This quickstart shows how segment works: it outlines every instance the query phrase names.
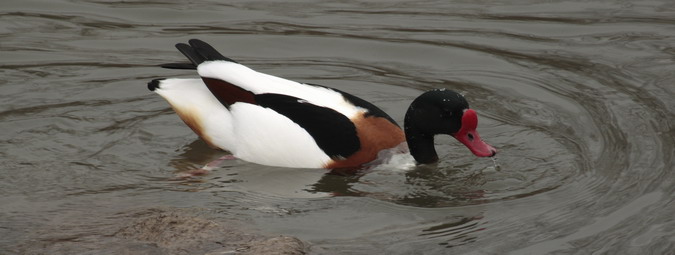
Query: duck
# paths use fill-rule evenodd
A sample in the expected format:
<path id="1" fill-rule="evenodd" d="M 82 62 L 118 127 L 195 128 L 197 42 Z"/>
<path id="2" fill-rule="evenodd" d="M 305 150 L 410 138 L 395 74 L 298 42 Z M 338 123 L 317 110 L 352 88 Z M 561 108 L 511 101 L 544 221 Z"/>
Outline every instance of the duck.
<path id="1" fill-rule="evenodd" d="M 372 103 L 341 90 L 321 85 L 298 82 L 259 72 L 223 55 L 212 46 L 198 39 L 193 39 L 174 45 L 191 63 L 163 63 L 162 67 L 172 69 L 196 69 L 200 78 L 161 78 L 150 81 L 147 85 L 149 90 L 158 94 L 165 99 L 184 123 L 210 146 L 230 152 L 233 157 L 257 164 L 280 167 L 340 169 L 357 168 L 376 160 L 381 151 L 404 147 L 417 164 L 431 164 L 440 161 L 433 142 L 436 135 L 450 135 L 469 149 L 477 157 L 491 157 L 496 155 L 497 150 L 482 140 L 477 130 L 477 114 L 460 93 L 444 88 L 426 91 L 412 101 L 405 115 L 403 128 L 390 116 Z"/>

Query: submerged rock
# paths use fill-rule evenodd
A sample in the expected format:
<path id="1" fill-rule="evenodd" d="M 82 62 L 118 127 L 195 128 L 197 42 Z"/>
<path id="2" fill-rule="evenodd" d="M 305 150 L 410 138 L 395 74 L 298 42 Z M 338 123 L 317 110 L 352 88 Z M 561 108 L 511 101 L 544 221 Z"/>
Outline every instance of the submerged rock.
<path id="1" fill-rule="evenodd" d="M 302 241 L 294 237 L 283 236 L 279 236 L 259 241 L 254 241 L 247 244 L 247 248 L 243 254 L 279 254 L 277 255 L 305 254 L 305 246 Z"/>
<path id="2" fill-rule="evenodd" d="M 114 236 L 136 242 L 146 243 L 167 254 L 282 254 L 286 255 L 305 254 L 305 244 L 297 238 L 285 236 L 267 237 L 245 231 L 240 222 L 216 221 L 201 217 L 197 214 L 184 211 L 180 210 L 161 211 L 147 215 L 127 226 L 120 229 Z M 134 252 L 128 249 L 124 252 Z"/>
<path id="3" fill-rule="evenodd" d="M 28 242 L 18 244 L 9 251 L 13 253 L 22 254 L 144 254 L 207 254 L 211 255 L 252 254 L 267 254 L 292 255 L 305 254 L 307 249 L 306 244 L 294 237 L 264 235 L 239 219 L 224 218 L 205 209 L 156 208 L 126 212 L 121 212 L 109 217 L 101 217 L 99 223 L 95 225 L 77 223 L 78 219 L 68 219 L 35 232 Z"/>

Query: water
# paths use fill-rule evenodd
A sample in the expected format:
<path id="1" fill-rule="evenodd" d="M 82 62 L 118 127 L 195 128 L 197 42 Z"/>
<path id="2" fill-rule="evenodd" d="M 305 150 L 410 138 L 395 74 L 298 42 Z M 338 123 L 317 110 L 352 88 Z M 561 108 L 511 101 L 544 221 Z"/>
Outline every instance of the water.
<path id="1" fill-rule="evenodd" d="M 0 108 L 0 253 L 98 254 L 128 248 L 146 254 L 157 249 L 112 234 L 151 210 L 195 209 L 210 219 L 236 221 L 256 234 L 296 236 L 310 245 L 310 254 L 673 254 L 675 247 L 674 189 L 675 4 L 670 1 L 596 1 L 574 2 L 524 1 L 520 3 L 459 1 L 278 2 L 164 1 L 5 0 L 0 14 L 0 89 L 2 101 Z M 407 105 L 425 89 L 446 88 L 462 92 L 479 115 L 481 136 L 500 151 L 497 162 L 476 158 L 452 138 L 440 137 L 436 144 L 442 161 L 436 165 L 404 169 L 386 165 L 351 176 L 326 175 L 322 170 L 266 167 L 231 159 L 208 175 L 189 179 L 174 178 L 182 172 L 199 167 L 224 154 L 205 145 L 180 121 L 164 100 L 146 90 L 148 80 L 169 76 L 193 77 L 193 72 L 158 69 L 157 64 L 184 60 L 172 45 L 193 38 L 205 40 L 229 56 L 260 71 L 295 80 L 333 86 L 376 103 L 401 123 Z M 198 249 L 187 249 L 176 253 L 205 253 Z"/>

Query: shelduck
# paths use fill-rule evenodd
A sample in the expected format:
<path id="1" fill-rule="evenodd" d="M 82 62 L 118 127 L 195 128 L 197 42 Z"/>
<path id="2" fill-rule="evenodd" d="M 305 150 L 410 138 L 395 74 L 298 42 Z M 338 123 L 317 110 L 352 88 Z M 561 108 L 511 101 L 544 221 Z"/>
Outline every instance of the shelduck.
<path id="1" fill-rule="evenodd" d="M 202 139 L 211 146 L 231 152 L 233 156 L 251 162 L 271 166 L 309 168 L 355 168 L 375 160 L 380 151 L 407 144 L 409 152 L 420 165 L 437 162 L 438 158 L 434 145 L 434 136 L 438 134 L 451 135 L 464 145 L 475 155 L 481 157 L 494 156 L 497 151 L 482 140 L 477 131 L 477 115 L 462 95 L 448 89 L 438 89 L 425 92 L 413 101 L 404 118 L 404 130 L 386 113 L 374 105 L 360 98 L 334 88 L 297 82 L 258 72 L 222 55 L 210 45 L 200 40 L 192 39 L 189 44 L 179 43 L 175 47 L 192 62 L 161 65 L 166 68 L 179 69 L 196 69 L 201 79 L 174 78 L 156 79 L 148 83 L 148 88 L 165 98 L 181 119 Z"/>

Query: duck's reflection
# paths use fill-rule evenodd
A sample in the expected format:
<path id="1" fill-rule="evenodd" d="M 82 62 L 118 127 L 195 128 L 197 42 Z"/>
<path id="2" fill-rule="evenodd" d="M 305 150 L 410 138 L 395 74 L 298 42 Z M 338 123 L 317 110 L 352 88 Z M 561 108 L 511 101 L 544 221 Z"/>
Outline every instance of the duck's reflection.
<path id="1" fill-rule="evenodd" d="M 200 139 L 197 139 L 177 150 L 182 152 L 169 161 L 169 166 L 175 168 L 175 173 L 179 173 L 192 170 L 192 169 L 199 168 L 219 158 L 227 153 L 223 151 L 210 148 L 207 144 Z"/>
<path id="2" fill-rule="evenodd" d="M 330 171 L 322 169 L 303 169 L 263 166 L 235 159 L 225 160 L 204 178 L 198 178 L 200 182 L 212 180 L 239 190 L 270 194 L 279 197 L 320 197 L 343 196 L 368 197 L 403 205 L 418 207 L 435 208 L 484 203 L 485 191 L 481 188 L 486 182 L 486 178 L 482 171 L 468 172 L 465 166 L 457 166 L 451 167 L 434 164 L 415 166 L 408 170 L 373 167 L 366 169 L 337 169 Z M 170 166 L 175 169 L 174 174 L 183 175 L 217 161 L 228 152 L 213 149 L 199 139 L 181 148 L 181 153 L 170 162 Z"/>
<path id="3" fill-rule="evenodd" d="M 336 196 L 354 196 L 369 197 L 384 200 L 398 204 L 419 207 L 434 208 L 483 203 L 485 191 L 480 186 L 486 182 L 484 174 L 480 172 L 467 175 L 456 169 L 448 170 L 439 168 L 435 165 L 422 165 L 406 171 L 394 171 L 387 169 L 372 169 L 350 175 L 337 174 L 332 172 L 326 174 L 315 183 L 310 185 L 308 191 L 326 193 Z"/>

